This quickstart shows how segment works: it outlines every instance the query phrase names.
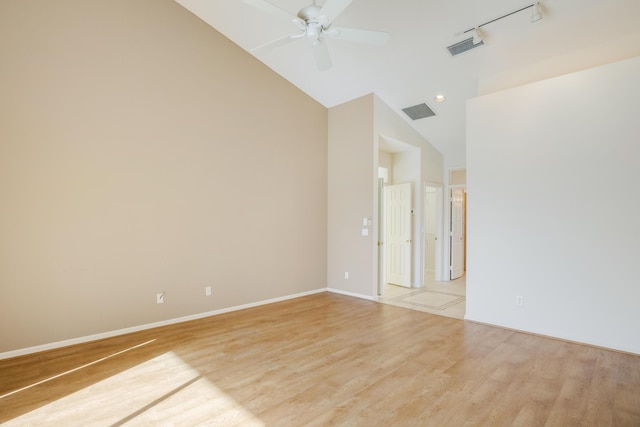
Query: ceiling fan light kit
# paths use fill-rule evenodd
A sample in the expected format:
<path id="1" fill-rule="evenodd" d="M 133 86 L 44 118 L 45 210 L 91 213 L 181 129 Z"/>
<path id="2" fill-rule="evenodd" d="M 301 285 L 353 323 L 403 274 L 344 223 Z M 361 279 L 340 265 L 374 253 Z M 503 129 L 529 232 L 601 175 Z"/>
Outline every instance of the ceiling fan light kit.
<path id="1" fill-rule="evenodd" d="M 342 28 L 332 27 L 332 21 L 354 0 L 329 0 L 321 7 L 316 5 L 314 0 L 313 4 L 303 8 L 295 15 L 291 14 L 289 18 L 300 32 L 286 36 L 251 49 L 251 52 L 276 48 L 287 44 L 295 40 L 306 37 L 310 40 L 313 54 L 316 62 L 316 67 L 320 70 L 326 70 L 332 68 L 332 63 L 325 39 L 327 37 L 348 41 L 378 45 L 386 43 L 389 37 L 389 33 L 377 31 L 364 30 L 351 28 Z M 266 12 L 271 12 L 275 15 L 289 15 L 288 12 L 264 0 L 243 0 L 243 2 Z"/>

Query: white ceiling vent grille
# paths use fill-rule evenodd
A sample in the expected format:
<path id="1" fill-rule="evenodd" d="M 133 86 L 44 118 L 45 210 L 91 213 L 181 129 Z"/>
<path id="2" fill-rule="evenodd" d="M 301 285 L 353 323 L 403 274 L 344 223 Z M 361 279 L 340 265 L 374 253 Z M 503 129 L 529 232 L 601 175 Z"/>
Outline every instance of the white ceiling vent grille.
<path id="1" fill-rule="evenodd" d="M 485 45 L 484 41 L 480 41 L 479 43 L 474 43 L 473 37 L 469 38 L 449 46 L 447 48 L 452 56 L 455 56 L 473 49 Z"/>
<path id="2" fill-rule="evenodd" d="M 435 116 L 435 112 L 424 103 L 402 109 L 402 111 L 406 113 L 412 120 L 416 120 L 428 117 Z"/>

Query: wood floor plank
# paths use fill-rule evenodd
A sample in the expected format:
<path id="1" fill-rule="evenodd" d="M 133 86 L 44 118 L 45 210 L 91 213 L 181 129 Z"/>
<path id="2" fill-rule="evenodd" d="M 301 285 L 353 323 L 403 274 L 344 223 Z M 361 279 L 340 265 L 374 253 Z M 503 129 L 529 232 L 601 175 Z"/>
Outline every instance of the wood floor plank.
<path id="1" fill-rule="evenodd" d="M 329 293 L 325 293 L 69 347 L 0 361 L 0 424 L 11 426 L 213 425 L 218 426 L 537 426 L 640 426 L 640 357 L 546 338 Z"/>

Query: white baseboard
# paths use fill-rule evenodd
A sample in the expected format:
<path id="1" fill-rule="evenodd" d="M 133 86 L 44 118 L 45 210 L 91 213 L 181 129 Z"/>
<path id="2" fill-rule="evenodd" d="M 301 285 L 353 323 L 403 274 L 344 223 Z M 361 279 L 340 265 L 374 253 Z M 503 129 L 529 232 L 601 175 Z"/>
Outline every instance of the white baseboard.
<path id="1" fill-rule="evenodd" d="M 376 301 L 377 299 L 376 297 L 357 293 L 350 292 L 333 288 L 327 288 L 326 290 L 329 292 L 348 296 L 355 297 L 372 301 Z"/>
<path id="2" fill-rule="evenodd" d="M 505 325 L 500 323 L 493 323 L 486 321 L 478 320 L 465 314 L 464 320 L 475 323 L 522 333 L 551 339 L 559 340 L 571 343 L 590 346 L 596 348 L 620 352 L 636 356 L 640 356 L 640 348 L 635 348 L 623 345 L 609 343 L 605 343 L 590 339 L 586 339 L 569 335 L 558 335 L 533 329 L 523 329 Z"/>
<path id="3" fill-rule="evenodd" d="M 21 349 L 0 353 L 0 360 L 63 347 L 84 343 L 140 331 L 154 328 L 208 317 L 226 313 L 269 304 L 302 297 L 319 293 L 326 292 L 328 288 L 322 288 L 314 290 L 261 301 L 197 314 L 193 315 L 126 328 L 97 334 L 50 343 Z"/>

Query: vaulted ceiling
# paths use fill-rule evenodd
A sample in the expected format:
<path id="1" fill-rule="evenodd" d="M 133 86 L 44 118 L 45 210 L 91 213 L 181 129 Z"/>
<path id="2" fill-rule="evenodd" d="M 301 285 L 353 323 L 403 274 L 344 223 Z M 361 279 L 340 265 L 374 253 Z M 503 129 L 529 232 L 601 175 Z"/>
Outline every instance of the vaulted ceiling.
<path id="1" fill-rule="evenodd" d="M 391 34 L 387 45 L 375 46 L 334 39 L 326 40 L 334 67 L 325 71 L 317 70 L 309 40 L 302 39 L 274 49 L 252 52 L 259 60 L 326 107 L 331 107 L 369 93 L 375 93 L 410 122 L 415 129 L 444 155 L 446 166 L 456 167 L 465 165 L 465 101 L 478 95 L 623 59 L 640 55 L 640 0 L 549 0 L 539 2 L 543 19 L 531 23 L 531 7 L 487 24 L 483 24 L 533 4 L 525 0 L 353 0 L 334 21 L 335 26 L 384 31 Z M 291 21 L 256 8 L 241 0 L 175 0 L 247 51 L 297 31 Z M 469 37 L 460 33 L 480 25 L 486 45 L 453 57 L 446 47 Z M 435 116 L 414 121 L 403 114 L 401 109 L 424 102 L 434 110 Z M 294 15 L 313 0 L 267 0 L 273 5 Z M 439 93 L 447 99 L 439 103 L 433 99 Z M 317 0 L 318 7 L 324 5 L 327 0 Z"/>

